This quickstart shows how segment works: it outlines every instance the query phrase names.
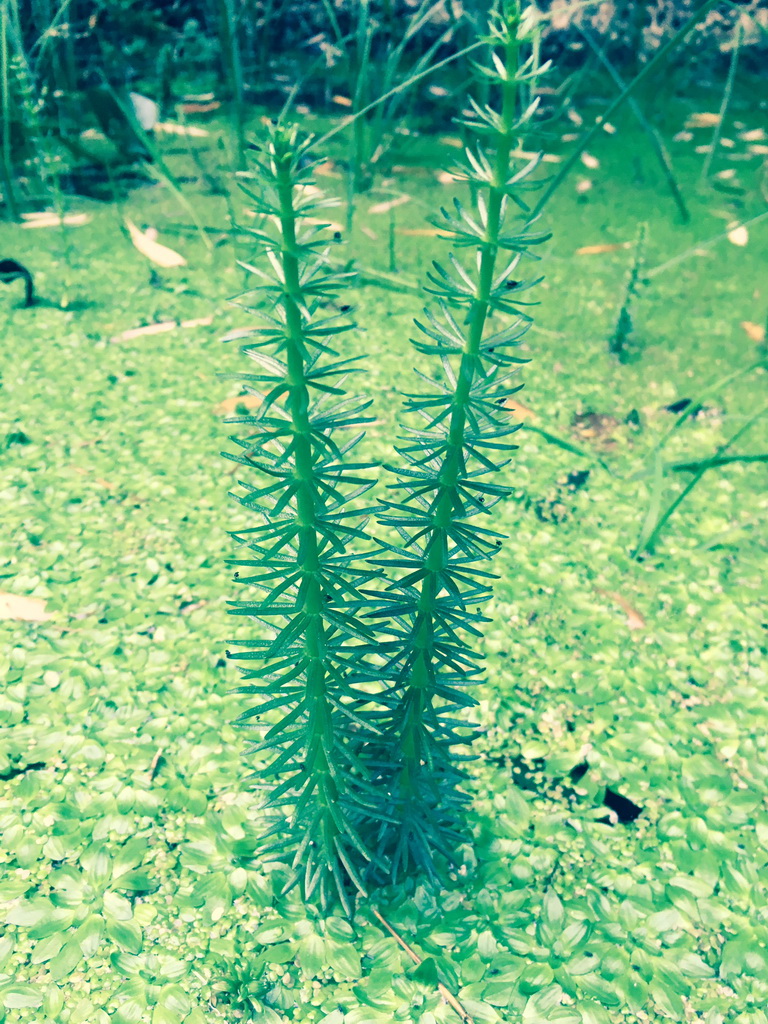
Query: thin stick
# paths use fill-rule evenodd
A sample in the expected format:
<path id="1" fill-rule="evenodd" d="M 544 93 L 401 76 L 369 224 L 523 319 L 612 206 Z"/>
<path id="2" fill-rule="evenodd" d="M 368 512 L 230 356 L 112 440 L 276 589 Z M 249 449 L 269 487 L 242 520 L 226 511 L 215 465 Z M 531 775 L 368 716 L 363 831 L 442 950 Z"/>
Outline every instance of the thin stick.
<path id="1" fill-rule="evenodd" d="M 412 948 L 375 908 L 371 907 L 371 912 L 385 929 L 387 930 L 415 964 L 419 965 L 424 961 Z M 460 1016 L 468 1024 L 473 1024 L 473 1019 L 460 1002 L 442 982 L 438 982 L 438 989 L 442 997 Z"/>
<path id="2" fill-rule="evenodd" d="M 633 96 L 627 95 L 628 106 L 648 137 L 651 147 L 656 155 L 674 200 L 680 212 L 683 222 L 687 223 L 690 219 L 690 215 L 674 174 L 669 156 L 658 131 L 645 117 L 641 108 Z M 580 31 L 598 59 L 602 64 L 617 86 L 622 93 L 628 87 L 617 70 L 602 49 L 590 31 L 581 25 Z"/>
<path id="3" fill-rule="evenodd" d="M 652 553 L 656 542 L 663 528 L 676 510 L 688 495 L 695 487 L 714 461 L 710 459 L 702 461 L 687 484 L 657 520 L 646 538 L 642 538 L 633 552 L 632 557 L 636 559 L 643 553 L 647 551 Z M 765 406 L 749 419 L 736 433 L 717 449 L 713 458 L 715 460 L 722 456 L 735 442 L 747 432 L 754 423 L 768 412 L 768 406 Z"/>
<path id="4" fill-rule="evenodd" d="M 746 227 L 754 224 L 768 217 L 768 210 L 763 212 L 726 230 L 706 240 L 699 242 L 661 264 L 645 272 L 644 278 L 649 279 L 684 260 L 694 254 L 699 250 L 708 248 L 725 238 L 733 231 L 740 227 Z"/>
<path id="5" fill-rule="evenodd" d="M 1 99 L 2 107 L 2 172 L 6 208 L 12 220 L 18 222 L 20 218 L 14 187 L 10 129 L 10 92 L 8 46 L 8 24 L 6 0 L 0 0 L 0 68 L 2 95 Z"/>
<path id="6" fill-rule="evenodd" d="M 685 38 L 705 14 L 719 2 L 719 0 L 705 0 L 681 28 L 659 51 L 654 58 L 647 63 L 640 72 L 608 107 L 604 112 L 600 121 L 595 123 L 585 134 L 569 157 L 561 166 L 540 198 L 533 212 L 532 217 L 538 216 L 591 141 L 602 129 L 602 125 L 623 103 L 632 92 L 655 71 L 666 58 Z"/>
<path id="7" fill-rule="evenodd" d="M 423 78 L 483 45 L 483 42 L 475 42 L 469 46 L 434 64 L 415 74 L 392 88 L 363 108 L 355 113 L 344 118 L 333 128 L 322 136 L 313 141 L 312 148 L 318 150 L 322 150 L 328 140 L 348 127 L 355 120 L 392 96 L 408 88 Z M 716 2 L 716 0 L 708 0 L 708 2 Z"/>
<path id="8" fill-rule="evenodd" d="M 714 129 L 712 140 L 704 161 L 701 174 L 701 181 L 704 182 L 708 179 L 712 163 L 719 144 L 722 133 L 722 128 L 731 98 L 740 51 L 742 31 L 741 21 L 739 20 L 736 25 L 730 63 L 717 123 Z"/>

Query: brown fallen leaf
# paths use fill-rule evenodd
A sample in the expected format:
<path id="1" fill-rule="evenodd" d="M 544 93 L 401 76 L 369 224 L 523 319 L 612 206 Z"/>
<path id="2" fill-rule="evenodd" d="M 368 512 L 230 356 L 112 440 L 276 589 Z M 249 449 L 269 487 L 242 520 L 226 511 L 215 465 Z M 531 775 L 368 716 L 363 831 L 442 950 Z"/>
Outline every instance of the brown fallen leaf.
<path id="1" fill-rule="evenodd" d="M 583 124 L 583 119 L 581 115 L 573 108 L 569 107 L 566 112 L 568 118 L 572 123 L 578 127 Z"/>
<path id="2" fill-rule="evenodd" d="M 446 87 L 437 85 L 431 85 L 427 88 L 431 95 L 440 98 L 446 97 L 449 95 L 449 91 Z"/>
<path id="3" fill-rule="evenodd" d="M 583 152 L 580 157 L 581 161 L 588 169 L 593 170 L 599 168 L 600 164 L 598 159 L 588 152 Z"/>
<path id="4" fill-rule="evenodd" d="M 338 233 L 342 233 L 344 229 L 343 225 L 337 222 L 322 218 L 317 218 L 309 216 L 300 216 L 300 223 L 313 225 L 319 228 L 323 228 Z"/>
<path id="5" fill-rule="evenodd" d="M 622 242 L 620 243 L 605 243 L 583 246 L 575 250 L 575 255 L 592 255 L 613 252 L 631 247 L 632 242 Z"/>
<path id="6" fill-rule="evenodd" d="M 211 113 L 217 110 L 221 107 L 221 103 L 213 98 L 213 94 L 207 94 L 197 97 L 191 97 L 177 105 L 178 111 L 183 114 L 206 114 Z"/>
<path id="7" fill-rule="evenodd" d="M 578 133 L 566 133 L 561 136 L 561 141 L 567 143 L 577 141 L 579 137 Z"/>
<path id="8" fill-rule="evenodd" d="M 352 107 L 352 101 L 349 97 L 342 95 L 335 95 L 331 98 L 333 102 L 340 106 L 348 107 Z"/>
<path id="9" fill-rule="evenodd" d="M 378 240 L 378 236 L 375 232 L 365 225 L 361 225 L 360 230 L 368 237 L 372 240 Z"/>
<path id="10" fill-rule="evenodd" d="M 230 396 L 226 398 L 214 407 L 214 413 L 218 415 L 223 415 L 240 414 L 244 415 L 260 406 L 262 402 L 261 396 L 248 393 L 247 394 Z"/>
<path id="11" fill-rule="evenodd" d="M 684 142 L 692 141 L 693 137 L 693 133 L 687 130 L 683 130 L 676 133 L 673 137 L 673 141 L 678 142 Z"/>
<path id="12" fill-rule="evenodd" d="M 416 237 L 437 237 L 437 236 L 449 238 L 454 237 L 453 233 L 446 229 L 427 227 L 422 228 L 398 228 L 397 233 L 405 236 Z"/>
<path id="13" fill-rule="evenodd" d="M 22 621 L 41 622 L 50 620 L 53 616 L 45 610 L 45 600 L 4 592 L 0 592 L 0 619 Z"/>
<path id="14" fill-rule="evenodd" d="M 742 131 L 739 135 L 740 139 L 746 142 L 760 142 L 766 138 L 766 132 L 762 127 L 750 130 Z"/>
<path id="15" fill-rule="evenodd" d="M 442 136 L 439 140 L 442 144 L 459 149 L 464 149 L 464 144 L 460 137 L 453 136 Z"/>
<path id="16" fill-rule="evenodd" d="M 766 331 L 765 326 L 749 321 L 742 321 L 740 325 L 743 329 L 751 341 L 756 343 L 760 343 L 764 341 L 766 336 Z"/>
<path id="17" fill-rule="evenodd" d="M 209 136 L 210 132 L 202 127 L 169 122 L 159 122 L 154 125 L 154 131 L 163 134 L 188 137 L 205 137 Z"/>
<path id="18" fill-rule="evenodd" d="M 690 115 L 687 122 L 687 127 L 716 127 L 720 122 L 720 114 L 715 112 L 698 112 Z"/>
<path id="19" fill-rule="evenodd" d="M 188 329 L 210 325 L 213 321 L 213 316 L 191 319 L 180 321 L 164 321 L 145 325 L 124 331 L 110 339 L 111 343 L 116 343 L 143 336 L 160 334 L 180 328 Z"/>
<path id="20" fill-rule="evenodd" d="M 26 229 L 42 228 L 62 226 L 79 226 L 88 223 L 91 219 L 91 215 L 87 213 L 75 213 L 60 215 L 54 212 L 45 211 L 45 212 L 22 213 L 22 227 Z"/>
<path id="21" fill-rule="evenodd" d="M 760 144 L 750 144 L 749 149 L 750 153 L 757 155 L 768 155 L 768 145 Z"/>
<path id="22" fill-rule="evenodd" d="M 93 477 L 93 482 L 106 489 L 113 490 L 117 487 L 115 484 L 101 477 Z M 72 467 L 73 471 L 79 475 L 91 477 L 90 471 L 84 467 L 76 466 Z"/>
<path id="23" fill-rule="evenodd" d="M 626 625 L 631 630 L 646 629 L 646 623 L 642 616 L 621 594 L 596 588 L 597 593 L 607 598 L 617 605 L 627 615 Z"/>
<path id="24" fill-rule="evenodd" d="M 575 187 L 576 192 L 580 195 L 584 194 L 589 191 L 593 188 L 593 182 L 588 179 L 584 178 L 577 180 Z"/>
<path id="25" fill-rule="evenodd" d="M 137 250 L 152 262 L 164 268 L 183 266 L 187 263 L 186 259 L 178 253 L 156 241 L 145 232 L 141 231 L 129 218 L 125 218 L 125 223 L 127 227 L 132 241 Z"/>
<path id="26" fill-rule="evenodd" d="M 393 199 L 374 204 L 367 211 L 369 215 L 377 215 L 386 213 L 393 209 L 409 202 L 411 197 L 406 195 L 402 195 Z"/>
<path id="27" fill-rule="evenodd" d="M 747 227 L 742 224 L 735 224 L 728 230 L 727 237 L 730 242 L 736 246 L 743 247 L 747 245 L 749 241 L 749 235 Z"/>
<path id="28" fill-rule="evenodd" d="M 342 175 L 337 168 L 336 164 L 333 161 L 327 160 L 316 165 L 313 169 L 313 174 L 319 176 L 340 179 Z"/>
<path id="29" fill-rule="evenodd" d="M 507 398 L 504 402 L 504 408 L 510 411 L 516 419 L 533 421 L 538 419 L 538 415 L 531 409 L 521 402 L 511 398 Z"/>
<path id="30" fill-rule="evenodd" d="M 515 158 L 528 160 L 532 160 L 536 157 L 540 157 L 543 163 L 557 163 L 562 162 L 563 157 L 561 155 L 552 153 L 545 153 L 538 151 L 529 151 L 518 149 L 513 151 L 509 154 Z"/>

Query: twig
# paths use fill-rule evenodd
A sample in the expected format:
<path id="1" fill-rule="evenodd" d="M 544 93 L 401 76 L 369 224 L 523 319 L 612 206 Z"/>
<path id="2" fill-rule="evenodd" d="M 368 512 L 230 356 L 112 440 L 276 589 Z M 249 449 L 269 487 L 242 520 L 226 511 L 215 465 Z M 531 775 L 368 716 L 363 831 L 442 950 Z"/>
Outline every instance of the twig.
<path id="1" fill-rule="evenodd" d="M 385 929 L 387 930 L 415 964 L 420 966 L 422 959 L 394 928 L 375 908 L 371 907 L 371 912 Z M 468 1024 L 474 1024 L 473 1019 L 457 998 L 447 988 L 443 983 L 438 981 L 438 989 L 442 997 L 460 1016 Z"/>
<path id="2" fill-rule="evenodd" d="M 742 30 L 740 19 L 736 25 L 731 59 L 720 108 L 717 123 L 714 128 L 713 136 L 703 164 L 700 181 L 705 182 L 708 178 L 714 156 L 717 150 L 722 132 L 722 128 L 730 101 L 733 88 L 740 50 Z"/>
<path id="3" fill-rule="evenodd" d="M 676 47 L 690 33 L 697 23 L 720 0 L 705 0 L 678 31 L 643 68 L 603 113 L 600 121 L 596 122 L 583 136 L 574 150 L 562 165 L 541 196 L 533 211 L 532 218 L 538 216 L 591 141 L 602 129 L 603 124 L 623 103 L 639 84 L 647 79 Z"/>
<path id="4" fill-rule="evenodd" d="M 658 131 L 645 117 L 641 108 L 633 96 L 627 95 L 627 103 L 634 116 L 647 135 L 651 146 L 655 153 L 659 162 L 674 200 L 678 207 L 683 222 L 687 223 L 690 219 L 690 215 L 674 174 L 669 156 Z M 602 64 L 621 92 L 627 89 L 626 84 L 612 63 L 600 47 L 596 39 L 585 27 L 581 26 L 580 31 L 598 59 Z"/>
<path id="5" fill-rule="evenodd" d="M 648 270 L 644 276 L 646 280 L 654 277 L 661 272 L 691 256 L 699 250 L 708 248 L 725 238 L 733 231 L 740 227 L 746 227 L 754 224 L 768 217 L 768 211 L 764 211 L 745 221 L 733 225 L 722 232 L 706 240 L 699 242 L 661 264 Z"/>
<path id="6" fill-rule="evenodd" d="M 162 756 L 162 747 L 159 747 L 154 754 L 149 770 L 150 780 L 153 781 L 158 773 L 160 760 Z"/>

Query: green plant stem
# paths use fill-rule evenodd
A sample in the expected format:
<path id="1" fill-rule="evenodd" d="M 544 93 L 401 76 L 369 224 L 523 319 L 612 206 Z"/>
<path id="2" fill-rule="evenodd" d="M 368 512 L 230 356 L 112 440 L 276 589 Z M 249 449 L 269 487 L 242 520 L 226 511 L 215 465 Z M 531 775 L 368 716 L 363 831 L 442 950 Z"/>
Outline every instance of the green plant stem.
<path id="1" fill-rule="evenodd" d="M 291 417 L 297 485 L 296 499 L 299 528 L 297 560 L 302 569 L 302 583 L 297 601 L 306 619 L 304 630 L 304 648 L 308 663 L 306 671 L 305 697 L 308 714 L 308 729 L 305 750 L 305 765 L 311 788 L 316 791 L 321 810 L 322 848 L 333 849 L 340 832 L 334 812 L 339 806 L 339 796 L 329 755 L 333 747 L 332 722 L 332 706 L 328 698 L 325 663 L 326 641 L 323 613 L 324 596 L 320 583 L 321 573 L 317 511 L 318 496 L 315 484 L 309 413 L 310 397 L 307 385 L 301 307 L 302 299 L 290 159 L 276 160 L 278 193 L 280 206 L 281 254 L 284 277 L 284 308 L 286 319 L 288 393 L 285 405 Z"/>
<path id="2" fill-rule="evenodd" d="M 692 477 L 683 489 L 658 518 L 646 538 L 641 539 L 631 556 L 636 559 L 646 551 L 653 552 L 656 543 L 664 527 L 676 510 L 699 482 L 709 468 L 717 464 L 717 460 L 750 429 L 753 424 L 768 412 L 768 406 L 765 406 L 751 417 L 747 421 L 734 435 L 718 448 L 713 458 L 704 460 L 699 463 Z"/>
<path id="3" fill-rule="evenodd" d="M 413 647 L 416 653 L 405 686 L 403 701 L 403 722 L 400 739 L 402 762 L 396 792 L 401 805 L 418 803 L 424 758 L 422 739 L 425 714 L 432 700 L 434 621 L 441 574 L 449 561 L 447 530 L 455 513 L 457 484 L 464 468 L 464 436 L 466 420 L 466 408 L 477 370 L 496 264 L 502 207 L 506 192 L 510 154 L 513 148 L 516 105 L 516 73 L 518 65 L 518 43 L 513 31 L 505 49 L 506 80 L 503 85 L 502 130 L 499 134 L 488 203 L 486 240 L 482 250 L 476 293 L 469 310 L 467 321 L 470 325 L 465 350 L 462 354 L 452 406 L 445 460 L 440 475 L 440 489 L 435 503 L 430 535 L 425 543 L 425 576 L 422 582 L 414 633 Z"/>
<path id="4" fill-rule="evenodd" d="M 221 48 L 224 62 L 226 79 L 235 118 L 235 134 L 237 151 L 235 163 L 238 170 L 244 170 L 246 146 L 245 130 L 244 93 L 241 56 L 238 42 L 236 21 L 232 7 L 232 0 L 218 0 L 219 23 L 221 28 Z"/>
<path id="5" fill-rule="evenodd" d="M 644 278 L 649 279 L 692 256 L 699 250 L 708 248 L 723 240 L 737 227 L 745 227 L 753 225 L 768 217 L 768 211 L 763 211 L 753 217 L 732 226 L 710 238 L 696 243 L 677 255 L 654 267 L 645 272 Z"/>
<path id="6" fill-rule="evenodd" d="M 16 198 L 13 177 L 13 165 L 11 149 L 10 124 L 10 86 L 8 52 L 8 17 L 7 0 L 0 0 L 0 71 L 2 94 L 2 161 L 3 190 L 5 195 L 5 204 L 11 219 L 17 222 L 21 219 Z"/>
<path id="7" fill-rule="evenodd" d="M 690 214 L 674 174 L 671 161 L 658 131 L 645 117 L 641 108 L 633 96 L 627 95 L 627 103 L 635 118 L 647 136 L 652 149 L 658 160 L 670 191 L 680 213 L 682 221 L 686 223 L 690 221 Z M 604 67 L 620 91 L 624 92 L 627 87 L 623 79 L 589 30 L 580 25 L 580 30 L 596 57 Z"/>
<path id="8" fill-rule="evenodd" d="M 701 173 L 701 183 L 707 182 L 711 168 L 720 140 L 727 111 L 730 104 L 738 62 L 741 43 L 742 28 L 740 19 L 736 25 L 730 63 L 718 116 L 718 121 L 714 128 L 712 139 L 704 160 Z"/>
<path id="9" fill-rule="evenodd" d="M 654 58 L 647 63 L 636 77 L 631 81 L 602 114 L 600 121 L 596 122 L 583 136 L 574 150 L 560 168 L 558 172 L 552 179 L 540 198 L 533 211 L 533 218 L 541 212 L 592 140 L 602 129 L 603 124 L 624 102 L 660 65 L 675 48 L 683 41 L 705 14 L 717 4 L 720 0 L 704 0 L 678 32 L 661 48 Z"/>

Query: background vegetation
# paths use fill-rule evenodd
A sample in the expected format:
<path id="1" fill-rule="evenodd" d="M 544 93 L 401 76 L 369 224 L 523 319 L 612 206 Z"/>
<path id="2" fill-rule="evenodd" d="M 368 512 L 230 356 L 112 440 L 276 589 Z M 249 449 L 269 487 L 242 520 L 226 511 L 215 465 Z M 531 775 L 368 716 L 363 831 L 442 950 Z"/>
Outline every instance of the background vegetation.
<path id="1" fill-rule="evenodd" d="M 301 70 L 298 114 L 317 133 L 334 132 L 316 185 L 349 200 L 331 229 L 342 235 L 333 257 L 359 271 L 349 302 L 362 325 L 375 420 L 363 444 L 371 458 L 383 457 L 395 432 L 396 392 L 410 388 L 412 322 L 426 268 L 444 249 L 430 218 L 463 189 L 450 175 L 462 139 L 451 119 L 474 82 L 460 57 L 347 127 L 342 118 L 382 95 L 379 69 L 356 44 L 359 6 L 273 7 L 272 36 L 261 31 L 267 8 L 143 8 L 20 8 L 3 0 L 4 214 L 0 227 L 2 350 L 2 671 L 0 771 L 0 1002 L 6 1021 L 130 1022 L 275 1021 L 511 1021 L 580 1024 L 670 1020 L 765 1024 L 768 991 L 766 673 L 765 261 L 766 133 L 760 21 L 722 3 L 635 93 L 635 101 L 600 121 L 620 89 L 574 20 L 545 31 L 542 47 L 560 62 L 546 84 L 537 138 L 550 182 L 575 157 L 540 217 L 548 242 L 535 326 L 525 340 L 525 390 L 508 404 L 522 445 L 503 477 L 514 493 L 496 512 L 505 542 L 488 630 L 477 761 L 471 764 L 470 836 L 443 888 L 414 877 L 358 902 L 354 916 L 321 917 L 281 891 L 286 873 L 253 857 L 262 814 L 242 764 L 243 735 L 230 724 L 242 708 L 224 654 L 233 586 L 223 567 L 239 520 L 219 451 L 230 446 L 223 417 L 247 412 L 251 397 L 219 374 L 242 371 L 242 359 L 219 338 L 251 325 L 245 311 L 227 300 L 248 285 L 236 260 L 257 261 L 250 202 L 236 184 L 245 138 L 279 110 Z M 603 4 L 581 25 L 624 82 L 646 67 L 689 13 L 684 5 L 646 7 L 642 49 L 621 42 L 633 4 L 606 20 Z M 371 6 L 374 44 L 398 50 L 396 86 L 471 43 L 470 9 L 433 13 L 405 47 L 384 32 L 386 9 Z M 128 89 L 158 102 L 161 128 L 144 130 Z M 25 306 L 25 276 L 34 280 L 34 304 Z"/>

